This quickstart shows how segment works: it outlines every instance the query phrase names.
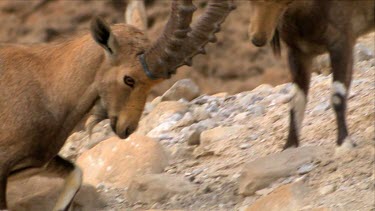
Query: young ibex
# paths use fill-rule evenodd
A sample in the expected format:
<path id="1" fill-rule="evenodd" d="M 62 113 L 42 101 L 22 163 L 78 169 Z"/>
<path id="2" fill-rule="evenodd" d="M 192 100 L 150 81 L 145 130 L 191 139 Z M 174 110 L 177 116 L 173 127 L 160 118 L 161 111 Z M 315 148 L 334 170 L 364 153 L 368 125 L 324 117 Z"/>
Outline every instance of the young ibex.
<path id="1" fill-rule="evenodd" d="M 249 35 L 253 44 L 257 46 L 263 46 L 270 41 L 276 55 L 280 53 L 280 46 L 279 35 L 288 47 L 288 58 L 289 66 L 295 86 L 295 95 L 291 104 L 289 135 L 286 143 L 283 149 L 293 146 L 299 146 L 299 135 L 306 105 L 310 79 L 310 70 L 312 59 L 316 56 L 325 52 L 329 52 L 333 75 L 333 84 L 332 103 L 336 116 L 338 128 L 337 146 L 351 147 L 352 143 L 348 138 L 348 133 L 345 115 L 347 104 L 347 97 L 352 77 L 353 55 L 353 47 L 357 37 L 374 30 L 375 26 L 374 20 L 375 4 L 375 0 L 363 0 L 359 1 L 353 0 L 328 0 L 250 0 L 251 12 L 250 18 Z"/>
<path id="2" fill-rule="evenodd" d="M 190 63 L 192 57 L 199 53 L 204 53 L 204 46 L 209 42 L 215 42 L 215 35 L 224 19 L 234 7 L 232 0 L 210 0 L 204 13 L 190 29 L 190 25 L 195 8 L 191 0 L 173 0 L 171 4 L 171 13 L 163 33 L 155 43 L 151 44 L 141 30 L 125 24 L 118 24 L 111 27 L 97 17 L 91 24 L 91 32 L 67 41 L 50 44 L 23 45 L 5 44 L 0 45 L 0 210 L 6 210 L 6 191 L 7 179 L 20 174 L 40 173 L 49 176 L 66 176 L 65 185 L 53 210 L 67 210 L 80 186 L 82 178 L 82 171 L 71 162 L 57 155 L 71 131 L 84 116 L 96 105 L 101 112 L 101 118 L 108 116 L 114 131 L 120 138 L 126 138 L 136 129 L 149 91 L 154 85 L 170 77 L 178 67 Z"/>

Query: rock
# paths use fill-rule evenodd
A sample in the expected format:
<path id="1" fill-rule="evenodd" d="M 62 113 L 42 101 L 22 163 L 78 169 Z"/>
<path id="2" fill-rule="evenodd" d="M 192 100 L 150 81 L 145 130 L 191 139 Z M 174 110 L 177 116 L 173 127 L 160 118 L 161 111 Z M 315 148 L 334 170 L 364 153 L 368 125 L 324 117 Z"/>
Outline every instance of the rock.
<path id="1" fill-rule="evenodd" d="M 177 122 L 178 121 L 169 121 L 162 123 L 154 128 L 149 132 L 148 131 L 147 136 L 157 140 L 172 139 L 173 137 L 171 134 L 172 129 L 176 126 Z"/>
<path id="2" fill-rule="evenodd" d="M 199 96 L 200 94 L 200 90 L 198 86 L 190 79 L 184 79 L 177 81 L 173 86 L 162 95 L 162 101 L 176 101 L 181 99 L 182 98 L 186 99 L 186 100 L 190 101 Z"/>
<path id="3" fill-rule="evenodd" d="M 260 85 L 251 91 L 251 92 L 256 93 L 263 95 L 268 95 L 272 93 L 273 92 L 273 88 L 274 88 L 272 85 L 268 84 L 262 84 Z"/>
<path id="4" fill-rule="evenodd" d="M 297 173 L 301 175 L 304 174 L 308 173 L 309 172 L 315 168 L 316 166 L 314 164 L 310 163 L 306 164 L 303 164 L 299 169 L 298 167 Z"/>
<path id="5" fill-rule="evenodd" d="M 284 94 L 280 95 L 276 98 L 271 101 L 270 105 L 272 106 L 276 105 L 280 105 L 285 104 L 290 102 L 293 96 L 289 94 Z"/>
<path id="6" fill-rule="evenodd" d="M 193 131 L 189 131 L 186 135 L 186 141 L 188 145 L 199 145 L 200 143 L 200 135 L 201 133 L 197 130 Z"/>
<path id="7" fill-rule="evenodd" d="M 226 92 L 221 92 L 219 93 L 214 94 L 211 96 L 219 98 L 224 98 L 228 97 L 229 94 Z"/>
<path id="8" fill-rule="evenodd" d="M 269 155 L 265 157 L 258 159 L 246 164 L 239 179 L 239 188 L 238 190 L 240 194 L 247 196 L 254 194 L 258 190 L 262 189 L 270 185 L 271 183 L 280 178 L 289 176 L 297 173 L 298 170 L 303 164 L 310 163 L 314 160 L 320 157 L 320 155 L 324 152 L 324 148 L 320 147 L 304 147 L 300 148 L 288 149 L 282 152 L 274 154 Z"/>
<path id="9" fill-rule="evenodd" d="M 211 117 L 210 114 L 205 108 L 201 107 L 194 107 L 196 108 L 192 109 L 192 114 L 194 118 L 194 120 L 198 122 L 209 118 Z"/>
<path id="10" fill-rule="evenodd" d="M 226 146 L 219 143 L 218 142 L 225 140 L 231 140 L 236 139 L 237 141 L 241 139 L 245 139 L 249 134 L 249 130 L 246 126 L 238 125 L 233 125 L 235 126 L 222 127 L 218 127 L 208 130 L 202 132 L 200 136 L 200 146 L 197 148 L 208 149 L 209 151 L 213 151 L 216 153 L 214 154 L 219 154 L 222 150 L 226 148 Z"/>
<path id="11" fill-rule="evenodd" d="M 252 115 L 251 116 L 257 117 L 258 116 L 262 116 L 265 112 L 265 107 L 262 105 L 251 105 L 247 107 L 248 112 Z"/>
<path id="12" fill-rule="evenodd" d="M 306 186 L 300 182 L 284 185 L 276 189 L 270 194 L 260 198 L 247 208 L 246 207 L 245 211 L 257 211 L 261 210 L 274 211 L 282 211 L 299 210 L 305 205 L 305 201 L 309 192 Z"/>
<path id="13" fill-rule="evenodd" d="M 233 120 L 236 122 L 241 121 L 247 119 L 250 115 L 250 113 L 248 112 L 243 112 L 241 113 L 240 113 L 235 116 L 234 116 Z"/>
<path id="14" fill-rule="evenodd" d="M 146 116 L 140 121 L 138 130 L 136 131 L 137 133 L 145 135 L 146 134 L 156 127 L 162 123 L 164 123 L 170 121 L 177 121 L 181 119 L 186 112 L 187 112 L 188 108 L 185 104 L 179 102 L 173 101 L 167 101 L 159 103 L 153 110 L 152 110 L 150 114 Z"/>
<path id="15" fill-rule="evenodd" d="M 320 194 L 322 195 L 326 195 L 332 193 L 336 190 L 336 186 L 332 184 L 325 186 L 320 188 L 319 191 Z"/>
<path id="16" fill-rule="evenodd" d="M 250 105 L 254 104 L 255 102 L 259 101 L 259 99 L 256 94 L 252 93 L 249 93 L 245 95 L 238 98 L 238 101 L 239 105 L 245 108 L 249 106 Z M 240 94 L 242 94 L 241 92 Z"/>
<path id="17" fill-rule="evenodd" d="M 330 109 L 331 107 L 330 103 L 327 101 L 320 103 L 311 111 L 313 115 L 314 114 L 321 114 Z"/>
<path id="18" fill-rule="evenodd" d="M 110 186 L 123 188 L 128 186 L 130 181 L 133 177 L 147 173 L 161 173 L 168 164 L 168 159 L 167 155 L 160 144 L 154 140 L 148 137 L 136 134 L 132 134 L 128 139 L 123 140 L 116 137 L 111 138 L 100 143 L 92 149 L 85 152 L 77 159 L 77 163 L 82 169 L 84 173 L 84 182 L 96 186 L 101 183 L 103 183 Z"/>
<path id="19" fill-rule="evenodd" d="M 187 181 L 185 178 L 172 175 L 164 174 L 147 174 L 138 177 L 134 177 L 126 193 L 127 199 L 132 203 L 138 202 L 152 204 L 150 203 L 162 202 L 176 195 L 189 193 L 195 191 L 195 186 Z"/>
<path id="20" fill-rule="evenodd" d="M 206 147 L 200 147 L 202 146 L 195 148 L 192 154 L 193 154 L 194 157 L 197 158 L 208 156 L 210 156 L 214 155 L 214 151 L 213 151 L 210 149 Z"/>
<path id="21" fill-rule="evenodd" d="M 355 45 L 355 55 L 354 53 L 355 60 L 356 62 L 361 61 L 366 61 L 371 59 L 375 57 L 375 55 L 374 48 L 369 47 L 362 43 L 359 43 Z"/>
<path id="22" fill-rule="evenodd" d="M 7 186 L 7 201 L 10 210 L 24 211 L 35 210 L 52 210 L 62 189 L 64 181 L 60 178 L 51 178 L 38 176 L 34 176 L 23 179 L 10 181 Z M 73 210 L 91 211 L 94 210 L 104 210 L 105 204 L 102 200 L 94 187 L 89 185 L 83 185 L 76 195 L 72 204 Z"/>
<path id="23" fill-rule="evenodd" d="M 247 149 L 251 147 L 252 146 L 248 143 L 244 143 L 240 145 L 239 148 L 242 149 Z"/>

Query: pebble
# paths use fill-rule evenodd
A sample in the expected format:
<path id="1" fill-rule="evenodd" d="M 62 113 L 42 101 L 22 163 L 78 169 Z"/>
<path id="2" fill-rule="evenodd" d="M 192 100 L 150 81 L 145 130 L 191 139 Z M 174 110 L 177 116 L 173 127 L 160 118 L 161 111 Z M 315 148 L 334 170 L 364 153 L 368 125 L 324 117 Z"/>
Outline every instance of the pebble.
<path id="1" fill-rule="evenodd" d="M 332 184 L 328 185 L 327 185 L 323 187 L 322 186 L 319 190 L 319 193 L 322 195 L 327 195 L 334 192 L 336 190 L 336 186 Z"/>
<path id="2" fill-rule="evenodd" d="M 251 147 L 252 146 L 248 143 L 243 143 L 245 144 L 242 144 L 238 147 L 241 149 L 247 149 Z"/>
<path id="3" fill-rule="evenodd" d="M 301 175 L 304 174 L 308 173 L 309 172 L 315 168 L 316 166 L 314 164 L 310 163 L 309 164 L 305 164 L 300 167 L 297 171 L 297 173 Z"/>

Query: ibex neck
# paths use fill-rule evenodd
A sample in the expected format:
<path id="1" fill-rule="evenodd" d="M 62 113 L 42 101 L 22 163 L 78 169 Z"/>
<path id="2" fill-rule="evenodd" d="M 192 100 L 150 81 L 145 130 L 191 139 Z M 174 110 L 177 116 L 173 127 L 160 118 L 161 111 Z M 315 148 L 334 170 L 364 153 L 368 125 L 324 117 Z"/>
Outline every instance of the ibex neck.
<path id="1" fill-rule="evenodd" d="M 47 94 L 51 104 L 51 109 L 54 109 L 53 113 L 57 115 L 56 118 L 62 121 L 66 130 L 72 130 L 75 126 L 89 111 L 93 106 L 98 96 L 94 81 L 96 75 L 100 68 L 104 58 L 104 54 L 102 48 L 95 44 L 89 35 L 84 35 L 73 40 L 57 44 L 46 49 L 50 51 L 46 59 L 50 60 L 45 62 L 49 65 L 45 68 L 45 75 L 49 84 L 45 84 L 48 88 Z"/>

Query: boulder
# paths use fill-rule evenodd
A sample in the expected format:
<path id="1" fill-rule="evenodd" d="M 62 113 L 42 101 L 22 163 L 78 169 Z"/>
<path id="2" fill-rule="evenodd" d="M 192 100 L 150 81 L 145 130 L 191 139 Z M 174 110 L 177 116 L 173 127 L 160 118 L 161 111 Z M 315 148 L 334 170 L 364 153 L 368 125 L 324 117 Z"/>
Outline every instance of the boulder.
<path id="1" fill-rule="evenodd" d="M 208 151 L 206 150 L 215 152 L 215 154 L 220 154 L 224 149 L 225 151 L 226 146 L 219 143 L 218 142 L 225 140 L 232 140 L 236 139 L 237 141 L 240 139 L 246 139 L 249 135 L 249 130 L 246 126 L 240 125 L 233 125 L 235 126 L 230 126 L 222 127 L 224 126 L 215 127 L 215 128 L 203 131 L 200 135 L 200 144 L 197 150 L 197 151 L 201 152 Z"/>
<path id="2" fill-rule="evenodd" d="M 188 111 L 188 106 L 183 103 L 175 101 L 164 101 L 166 102 L 161 102 L 158 104 L 156 106 L 151 112 L 140 121 L 137 133 L 145 135 L 153 129 L 163 123 L 170 122 L 170 121 L 175 122 L 183 118 L 184 114 Z"/>
<path id="3" fill-rule="evenodd" d="M 114 187 L 127 187 L 132 179 L 137 176 L 148 173 L 158 173 L 163 172 L 164 168 L 168 165 L 168 156 L 160 144 L 156 141 L 148 137 L 136 134 L 132 134 L 129 138 L 124 140 L 117 137 L 113 137 L 100 143 L 93 148 L 85 152 L 77 159 L 77 163 L 82 169 L 84 173 L 84 182 L 96 186 L 102 183 Z"/>
<path id="4" fill-rule="evenodd" d="M 304 201 L 309 192 L 306 186 L 300 181 L 295 183 L 291 184 L 284 185 L 274 190 L 273 192 L 266 196 L 262 197 L 256 201 L 250 206 L 243 210 L 247 211 L 257 211 L 261 210 L 274 211 L 282 211 L 299 210 L 306 205 Z"/>
<path id="5" fill-rule="evenodd" d="M 174 196 L 180 194 L 184 194 L 195 191 L 195 186 L 186 180 L 185 178 L 172 175 L 164 174 L 148 174 L 133 178 L 127 191 L 127 199 L 132 203 L 140 202 L 145 203 L 152 203 L 161 202 Z"/>
<path id="6" fill-rule="evenodd" d="M 311 163 L 315 160 L 320 157 L 325 150 L 321 147 L 302 147 L 300 148 L 291 148 L 279 153 L 269 155 L 265 157 L 257 159 L 251 162 L 247 163 L 244 167 L 240 177 L 239 178 L 239 193 L 243 195 L 248 196 L 254 194 L 258 190 L 262 189 L 268 186 L 273 182 L 280 178 L 290 176 L 298 173 L 300 167 L 307 163 Z"/>
<path id="7" fill-rule="evenodd" d="M 184 79 L 177 81 L 173 86 L 162 95 L 162 101 L 176 101 L 182 99 L 184 99 L 190 101 L 199 96 L 200 94 L 200 90 L 198 86 L 190 79 Z"/>

